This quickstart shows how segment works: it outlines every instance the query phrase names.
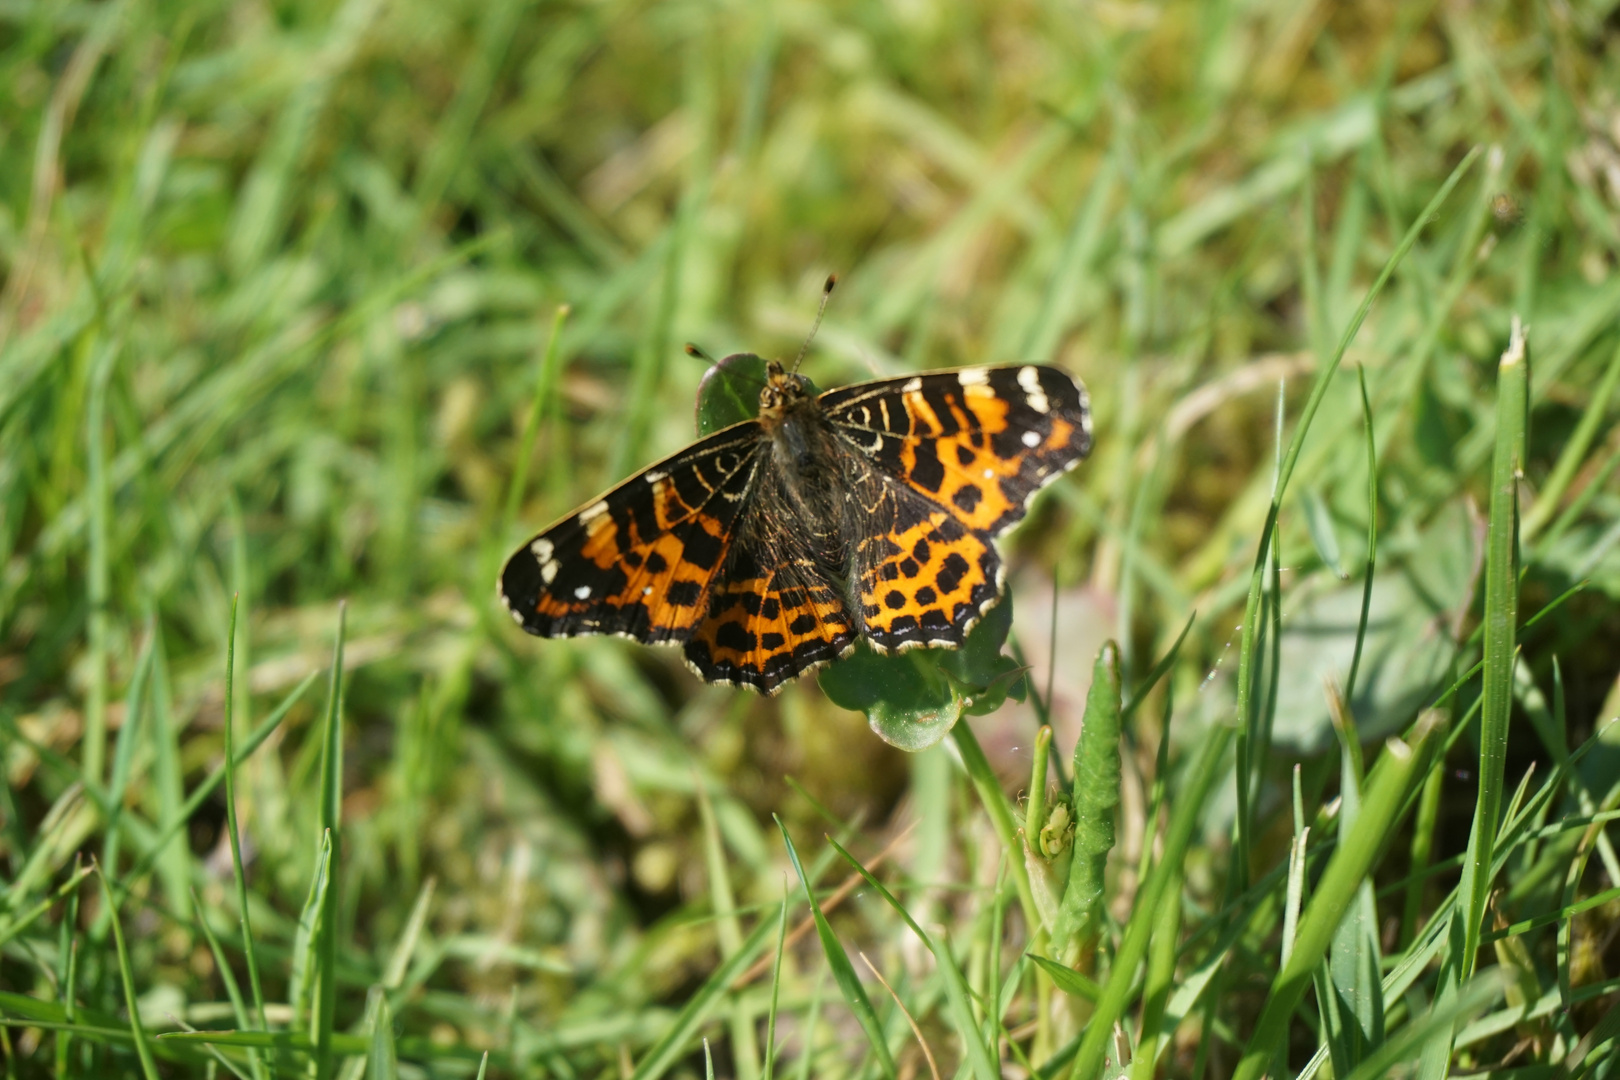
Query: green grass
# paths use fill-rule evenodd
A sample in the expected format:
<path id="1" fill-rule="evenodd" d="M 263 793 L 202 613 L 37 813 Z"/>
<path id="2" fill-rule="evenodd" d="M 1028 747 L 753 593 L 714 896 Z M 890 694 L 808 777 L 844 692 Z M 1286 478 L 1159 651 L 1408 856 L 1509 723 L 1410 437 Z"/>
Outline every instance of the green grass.
<path id="1" fill-rule="evenodd" d="M 158 4 L 0 3 L 0 904 L 0 1066 L 8 1077 L 919 1077 L 1293 1077 L 1620 1076 L 1620 724 L 1620 403 L 1620 72 L 1612 1 L 1543 5 L 1111 4 L 431 4 L 423 0 Z M 602 487 L 689 440 L 704 351 L 792 355 L 830 271 L 842 281 L 804 368 L 818 385 L 975 362 L 1055 362 L 1085 379 L 1097 414 L 1094 456 L 1044 496 L 1008 548 L 1019 607 L 1008 652 L 1030 666 L 1030 700 L 964 722 L 932 749 L 903 754 L 806 681 L 771 701 L 697 684 L 667 650 L 523 637 L 492 598 L 503 554 Z M 1118 719 L 1121 737 L 1075 744 L 1085 711 Z"/>

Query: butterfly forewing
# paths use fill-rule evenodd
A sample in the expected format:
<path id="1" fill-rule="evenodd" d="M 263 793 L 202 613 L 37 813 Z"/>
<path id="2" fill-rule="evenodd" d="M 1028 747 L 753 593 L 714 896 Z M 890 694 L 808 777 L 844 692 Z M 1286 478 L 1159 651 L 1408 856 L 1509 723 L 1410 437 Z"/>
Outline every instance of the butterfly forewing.
<path id="1" fill-rule="evenodd" d="M 1022 519 L 1031 495 L 1086 457 L 1091 443 L 1089 400 L 1075 379 L 1054 368 L 1029 365 L 1018 367 L 976 368 L 868 383 L 827 392 L 820 397 L 826 418 L 878 467 L 953 515 L 968 529 L 998 536 Z"/>
<path id="2" fill-rule="evenodd" d="M 639 474 L 534 538 L 510 557 L 499 581 L 502 601 L 524 630 L 546 637 L 610 632 L 650 643 L 684 640 L 706 613 L 710 589 L 731 548 L 739 516 L 746 511 L 762 444 L 758 423 L 748 421 L 717 433 Z"/>

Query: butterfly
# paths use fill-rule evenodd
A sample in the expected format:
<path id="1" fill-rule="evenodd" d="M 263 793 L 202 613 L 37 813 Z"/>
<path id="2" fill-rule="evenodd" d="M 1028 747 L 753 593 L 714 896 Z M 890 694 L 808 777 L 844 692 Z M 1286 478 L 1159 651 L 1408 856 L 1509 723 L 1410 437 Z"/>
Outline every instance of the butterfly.
<path id="1" fill-rule="evenodd" d="M 625 481 L 539 534 L 509 557 L 498 582 L 499 597 L 519 627 L 546 638 L 608 633 L 649 644 L 680 644 L 689 667 L 703 680 L 775 693 L 798 675 L 848 654 L 862 637 L 878 652 L 962 644 L 971 628 L 1004 594 L 1004 568 L 996 540 L 1022 520 L 1035 493 L 1086 457 L 1092 444 L 1089 398 L 1081 382 L 1053 367 L 1027 365 L 970 368 L 878 380 L 813 394 L 807 379 L 770 361 L 756 417 L 715 432 Z"/>

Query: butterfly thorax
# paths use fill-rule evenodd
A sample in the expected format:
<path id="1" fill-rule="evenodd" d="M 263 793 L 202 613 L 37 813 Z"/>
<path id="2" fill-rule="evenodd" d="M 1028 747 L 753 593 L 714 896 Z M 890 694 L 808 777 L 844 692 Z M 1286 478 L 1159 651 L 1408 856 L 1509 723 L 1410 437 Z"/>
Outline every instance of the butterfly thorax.
<path id="1" fill-rule="evenodd" d="M 796 520 L 814 536 L 831 540 L 838 535 L 844 503 L 842 465 L 837 439 L 805 377 L 785 371 L 775 360 L 767 367 L 768 381 L 760 395 L 759 422 L 768 441 L 773 466 L 764 485 L 766 514 L 779 526 Z M 839 545 L 833 542 L 831 550 L 817 552 L 824 559 L 842 562 Z M 773 498 L 789 503 L 792 514 L 771 513 Z"/>
<path id="2" fill-rule="evenodd" d="M 759 423 L 771 443 L 775 463 L 790 487 L 796 487 L 798 480 L 815 481 L 815 474 L 833 465 L 832 434 L 804 377 L 784 371 L 779 361 L 772 361 L 767 368 L 767 384 L 760 392 Z"/>

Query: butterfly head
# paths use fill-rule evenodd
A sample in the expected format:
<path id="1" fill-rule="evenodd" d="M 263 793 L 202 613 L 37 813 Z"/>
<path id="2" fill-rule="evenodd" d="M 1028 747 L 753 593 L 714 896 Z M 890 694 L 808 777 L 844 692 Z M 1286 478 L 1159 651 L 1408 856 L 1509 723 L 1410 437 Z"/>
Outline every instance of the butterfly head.
<path id="1" fill-rule="evenodd" d="M 767 383 L 761 390 L 759 400 L 761 419 L 779 419 L 799 403 L 811 398 L 810 382 L 806 377 L 787 371 L 779 360 L 771 360 L 767 365 Z"/>

